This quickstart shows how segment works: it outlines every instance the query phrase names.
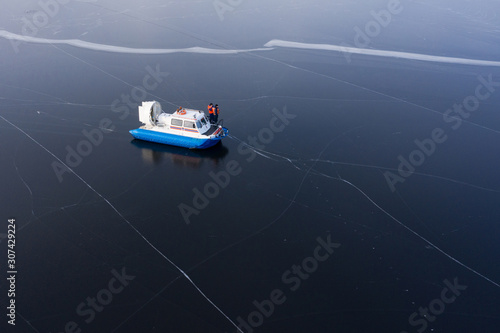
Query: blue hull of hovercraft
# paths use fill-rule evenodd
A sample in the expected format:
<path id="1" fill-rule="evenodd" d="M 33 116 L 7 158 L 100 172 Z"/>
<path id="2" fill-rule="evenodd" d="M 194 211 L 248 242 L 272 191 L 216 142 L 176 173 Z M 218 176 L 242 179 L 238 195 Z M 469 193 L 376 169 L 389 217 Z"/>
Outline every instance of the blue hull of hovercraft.
<path id="1" fill-rule="evenodd" d="M 220 141 L 221 137 L 203 139 L 164 133 L 156 131 L 141 129 L 135 129 L 129 131 L 135 139 L 147 141 L 181 147 L 193 149 L 204 149 L 212 147 Z M 228 130 L 225 128 L 223 128 L 225 135 L 227 135 Z"/>

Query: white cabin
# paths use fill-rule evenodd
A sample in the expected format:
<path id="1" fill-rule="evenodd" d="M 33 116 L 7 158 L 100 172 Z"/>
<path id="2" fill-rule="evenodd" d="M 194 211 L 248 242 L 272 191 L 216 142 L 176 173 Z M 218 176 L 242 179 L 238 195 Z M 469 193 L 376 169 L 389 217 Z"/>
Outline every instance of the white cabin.
<path id="1" fill-rule="evenodd" d="M 212 127 L 204 112 L 192 109 L 183 109 L 179 112 L 175 112 L 171 114 L 166 113 L 162 110 L 160 102 L 155 101 L 142 102 L 142 106 L 139 106 L 139 120 L 145 125 L 140 128 L 170 133 L 180 135 L 191 136 L 195 137 L 199 135 L 209 135 L 213 133 Z"/>

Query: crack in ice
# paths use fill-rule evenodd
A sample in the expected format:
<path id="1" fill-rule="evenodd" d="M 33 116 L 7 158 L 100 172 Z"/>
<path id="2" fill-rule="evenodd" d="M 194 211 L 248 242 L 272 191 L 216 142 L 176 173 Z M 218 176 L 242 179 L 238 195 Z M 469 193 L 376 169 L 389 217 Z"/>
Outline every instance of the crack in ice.
<path id="1" fill-rule="evenodd" d="M 487 281 L 496 286 L 500 288 L 500 284 L 499 284 L 460 261 L 443 250 L 409 227 L 407 226 L 381 207 L 364 192 L 359 188 L 355 185 L 348 181 L 344 179 L 340 179 L 334 178 L 347 184 L 353 187 L 359 192 L 369 201 L 377 208 L 384 213 L 394 221 L 413 234 L 445 256 L 466 269 Z"/>
<path id="2" fill-rule="evenodd" d="M 332 80 L 373 93 L 406 104 L 443 116 L 441 112 L 435 110 L 404 99 L 402 98 L 390 95 L 377 90 L 366 87 L 344 80 L 335 77 L 320 73 L 304 68 L 289 64 L 289 63 L 271 58 L 256 54 L 253 54 L 253 56 L 257 57 L 281 64 L 285 66 L 312 74 Z M 449 116 L 450 119 L 454 119 L 495 133 L 500 134 L 500 130 L 497 130 L 481 125 L 456 116 Z M 499 64 L 500 67 L 500 61 Z"/>
<path id="3" fill-rule="evenodd" d="M 61 163 L 64 166 L 89 188 L 92 191 L 104 201 L 108 204 L 108 205 L 122 220 L 128 224 L 130 228 L 138 234 L 146 243 L 166 260 L 180 272 L 202 296 L 220 313 L 235 327 L 238 331 L 243 333 L 239 327 L 211 300 L 183 270 L 164 254 L 156 247 L 116 209 L 114 205 L 106 198 L 100 193 L 96 190 L 73 170 L 54 154 L 44 146 L 36 140 L 23 130 L 2 116 L 0 116 L 3 120 L 18 130 Z"/>
<path id="4" fill-rule="evenodd" d="M 314 166 L 319 162 L 328 162 L 334 164 L 337 162 L 318 159 L 310 159 L 314 163 L 307 170 L 300 184 L 298 189 L 292 199 L 289 199 L 290 203 L 280 215 L 270 223 L 252 234 L 235 243 L 230 245 L 215 253 L 198 264 L 195 267 L 205 262 L 214 256 L 243 241 L 263 231 L 280 219 L 283 215 L 293 204 L 300 190 L 305 179 L 311 171 L 325 177 L 343 182 L 354 188 L 360 193 L 377 208 L 401 226 L 419 238 L 433 248 L 451 260 L 473 273 L 494 285 L 500 288 L 500 284 L 487 277 L 449 254 L 427 239 L 400 221 L 380 206 L 363 191 L 358 187 L 347 180 L 342 178 L 336 169 L 338 178 L 324 174 L 314 169 Z M 439 178 L 490 191 L 500 192 L 496 190 L 484 188 L 463 182 L 454 180 L 444 177 L 435 176 L 435 178 Z M 296 167 L 292 160 L 286 157 L 266 151 L 266 153 L 279 157 L 289 162 Z M 319 157 L 320 157 L 333 141 L 344 135 L 350 131 L 348 131 L 331 140 L 325 148 L 320 152 Z M 427 174 L 416 173 L 415 174 L 425 175 Z M 379 168 L 375 166 L 370 166 L 368 167 Z M 365 165 L 356 165 L 359 166 L 367 166 Z M 351 163 L 343 163 L 347 165 Z"/>
<path id="5" fill-rule="evenodd" d="M 413 175 L 413 174 L 421 176 L 426 177 L 434 178 L 450 182 L 453 182 L 462 185 L 471 187 L 482 190 L 491 192 L 500 193 L 500 190 L 484 187 L 477 185 L 458 180 L 451 178 L 435 175 L 424 173 L 414 171 L 409 174 Z M 399 171 L 398 169 L 373 165 L 371 165 L 356 163 L 340 162 L 336 161 L 324 160 L 310 159 L 309 161 L 323 162 L 326 163 L 342 165 L 361 167 L 365 168 L 369 168 L 394 171 Z"/>

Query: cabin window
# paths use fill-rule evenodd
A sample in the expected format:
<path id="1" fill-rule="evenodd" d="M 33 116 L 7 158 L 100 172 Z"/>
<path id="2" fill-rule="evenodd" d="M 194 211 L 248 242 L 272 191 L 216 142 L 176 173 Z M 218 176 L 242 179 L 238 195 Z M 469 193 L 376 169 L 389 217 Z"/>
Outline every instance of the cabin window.
<path id="1" fill-rule="evenodd" d="M 185 119 L 184 123 L 184 127 L 187 128 L 196 128 L 195 125 L 196 124 L 192 121 L 186 121 Z"/>
<path id="2" fill-rule="evenodd" d="M 200 122 L 201 121 L 197 121 L 196 123 L 196 127 L 199 128 L 203 127 L 202 126 Z"/>
<path id="3" fill-rule="evenodd" d="M 171 121 L 171 125 L 176 126 L 182 126 L 182 120 L 178 119 L 172 119 Z"/>
<path id="4" fill-rule="evenodd" d="M 204 126 L 205 125 L 207 124 L 205 118 L 201 118 L 201 122 Z"/>

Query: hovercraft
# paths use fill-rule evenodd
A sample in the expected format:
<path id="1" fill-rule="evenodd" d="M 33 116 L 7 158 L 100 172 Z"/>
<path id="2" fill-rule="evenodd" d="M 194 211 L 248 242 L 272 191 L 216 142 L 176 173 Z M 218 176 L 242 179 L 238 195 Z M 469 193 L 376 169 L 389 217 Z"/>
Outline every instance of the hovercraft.
<path id="1" fill-rule="evenodd" d="M 205 113 L 199 110 L 180 108 L 172 114 L 167 113 L 163 111 L 159 102 L 155 101 L 148 101 L 139 106 L 139 120 L 144 126 L 129 131 L 135 139 L 176 146 L 194 149 L 203 149 L 212 147 L 228 135 L 228 129 L 218 124 L 211 124 L 205 114 Z"/>

